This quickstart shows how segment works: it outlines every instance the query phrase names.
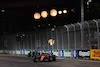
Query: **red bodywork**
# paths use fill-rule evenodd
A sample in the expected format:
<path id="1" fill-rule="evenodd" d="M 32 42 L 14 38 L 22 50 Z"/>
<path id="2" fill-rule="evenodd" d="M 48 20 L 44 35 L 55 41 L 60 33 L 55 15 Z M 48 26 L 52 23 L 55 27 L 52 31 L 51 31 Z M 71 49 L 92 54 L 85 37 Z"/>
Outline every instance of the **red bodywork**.
<path id="1" fill-rule="evenodd" d="M 40 61 L 43 61 L 44 57 L 46 58 L 50 55 L 48 54 L 41 54 L 43 55 L 38 55 L 37 58 L 39 59 L 40 57 Z"/>
<path id="2" fill-rule="evenodd" d="M 48 57 L 50 55 L 48 54 L 41 54 L 43 55 L 38 55 L 38 58 L 42 56 Z"/>

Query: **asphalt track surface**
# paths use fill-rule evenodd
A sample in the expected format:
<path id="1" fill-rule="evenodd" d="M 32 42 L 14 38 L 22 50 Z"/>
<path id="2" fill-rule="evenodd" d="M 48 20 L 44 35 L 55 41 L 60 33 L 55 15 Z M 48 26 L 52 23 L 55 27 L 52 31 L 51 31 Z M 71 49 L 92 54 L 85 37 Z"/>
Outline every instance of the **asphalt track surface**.
<path id="1" fill-rule="evenodd" d="M 31 56 L 30 58 L 25 56 L 21 56 L 11 55 L 6 54 L 8 55 L 0 54 L 0 67 L 100 67 L 100 61 L 93 60 L 89 60 L 75 59 L 59 59 L 59 57 L 56 61 L 50 62 L 33 62 Z"/>

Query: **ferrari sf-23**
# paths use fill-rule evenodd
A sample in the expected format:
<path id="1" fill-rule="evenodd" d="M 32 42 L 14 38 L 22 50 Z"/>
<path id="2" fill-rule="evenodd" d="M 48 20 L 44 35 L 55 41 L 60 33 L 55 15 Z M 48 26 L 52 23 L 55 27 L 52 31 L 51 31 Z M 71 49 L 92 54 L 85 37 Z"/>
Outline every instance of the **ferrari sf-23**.
<path id="1" fill-rule="evenodd" d="M 42 53 L 41 56 L 38 52 L 38 54 L 33 56 L 33 61 L 35 62 L 48 61 L 56 61 L 56 56 L 52 54 L 54 53 Z"/>

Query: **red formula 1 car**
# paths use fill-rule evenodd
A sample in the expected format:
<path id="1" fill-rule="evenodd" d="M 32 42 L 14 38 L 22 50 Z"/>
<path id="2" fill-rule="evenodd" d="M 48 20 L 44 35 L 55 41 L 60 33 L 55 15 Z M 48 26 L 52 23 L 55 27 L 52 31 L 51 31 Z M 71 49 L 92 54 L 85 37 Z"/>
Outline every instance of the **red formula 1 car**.
<path id="1" fill-rule="evenodd" d="M 33 57 L 33 61 L 35 62 L 40 61 L 38 62 L 43 61 L 56 61 L 56 56 L 52 54 L 46 53 L 42 53 L 41 55 L 37 55 Z"/>

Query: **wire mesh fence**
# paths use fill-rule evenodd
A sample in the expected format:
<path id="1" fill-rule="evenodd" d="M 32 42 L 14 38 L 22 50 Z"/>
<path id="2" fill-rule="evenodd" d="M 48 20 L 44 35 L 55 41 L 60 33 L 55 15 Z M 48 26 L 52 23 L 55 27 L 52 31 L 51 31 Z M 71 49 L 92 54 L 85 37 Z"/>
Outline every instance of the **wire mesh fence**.
<path id="1" fill-rule="evenodd" d="M 39 31 L 30 32 L 24 33 L 24 35 L 23 37 L 23 33 L 19 33 L 11 35 L 7 35 L 7 49 L 89 49 L 93 48 L 91 47 L 95 45 L 99 48 L 97 49 L 100 49 L 100 26 L 99 28 L 100 24 L 100 19 L 95 20 L 85 21 L 83 25 L 80 23 L 71 24 L 58 27 L 55 27 L 53 31 L 50 30 L 52 29 L 47 29 Z M 83 46 L 82 43 L 82 39 L 83 41 Z M 81 35 L 83 34 L 83 38 Z M 17 34 L 18 36 L 16 36 Z M 83 33 L 82 32 L 83 30 Z M 19 40 L 18 38 L 19 37 Z"/>

